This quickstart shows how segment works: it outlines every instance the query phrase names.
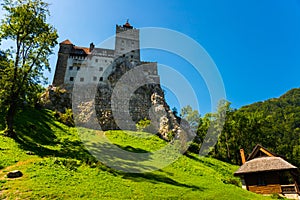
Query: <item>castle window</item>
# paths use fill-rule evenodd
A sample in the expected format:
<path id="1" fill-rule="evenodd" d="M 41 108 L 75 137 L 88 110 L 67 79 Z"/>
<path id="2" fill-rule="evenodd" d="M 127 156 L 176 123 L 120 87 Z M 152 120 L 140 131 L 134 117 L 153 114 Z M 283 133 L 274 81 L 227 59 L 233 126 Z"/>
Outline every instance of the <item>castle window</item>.
<path id="1" fill-rule="evenodd" d="M 98 80 L 103 81 L 103 77 L 99 77 L 101 78 Z"/>
<path id="2" fill-rule="evenodd" d="M 133 58 L 133 55 L 131 55 L 131 58 Z"/>
<path id="3" fill-rule="evenodd" d="M 70 65 L 69 70 L 73 70 L 73 66 L 71 66 Z"/>
<path id="4" fill-rule="evenodd" d="M 98 61 L 98 59 L 95 59 L 96 64 Z"/>
<path id="5" fill-rule="evenodd" d="M 107 61 L 108 60 L 105 60 L 105 64 Z"/>
<path id="6" fill-rule="evenodd" d="M 99 71 L 103 71 L 103 67 L 99 67 Z"/>
<path id="7" fill-rule="evenodd" d="M 124 57 L 125 57 L 125 54 L 121 55 Z"/>
<path id="8" fill-rule="evenodd" d="M 93 81 L 97 81 L 97 77 L 95 75 L 93 78 Z"/>
<path id="9" fill-rule="evenodd" d="M 69 81 L 70 79 L 70 81 L 74 81 L 74 77 L 70 77 Z"/>
<path id="10" fill-rule="evenodd" d="M 84 80 L 84 78 L 82 76 L 80 79 L 80 82 L 83 82 Z"/>
<path id="11" fill-rule="evenodd" d="M 80 70 L 80 67 L 77 67 L 77 71 Z"/>

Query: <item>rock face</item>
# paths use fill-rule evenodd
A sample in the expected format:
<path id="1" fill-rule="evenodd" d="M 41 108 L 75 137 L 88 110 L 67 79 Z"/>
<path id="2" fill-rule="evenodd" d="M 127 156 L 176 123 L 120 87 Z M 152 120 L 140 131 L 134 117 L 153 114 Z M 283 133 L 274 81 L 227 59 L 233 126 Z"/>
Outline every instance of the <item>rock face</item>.
<path id="1" fill-rule="evenodd" d="M 115 130 L 119 129 L 126 130 L 136 130 L 136 123 L 143 119 L 151 119 L 151 124 L 147 131 L 157 134 L 165 140 L 170 141 L 175 138 L 178 139 L 184 143 L 194 136 L 189 129 L 188 123 L 180 126 L 181 119 L 175 116 L 166 102 L 164 96 L 156 70 L 156 63 L 152 63 L 140 62 L 132 63 L 125 59 L 120 58 L 115 60 L 108 69 L 107 81 L 100 82 L 96 85 L 82 84 L 76 84 L 67 90 L 58 89 L 50 86 L 42 97 L 42 101 L 45 102 L 45 107 L 63 112 L 67 108 L 71 108 L 71 94 L 67 91 L 73 91 L 73 111 L 75 115 L 77 125 L 95 129 L 99 129 L 99 125 L 102 130 Z"/>
<path id="2" fill-rule="evenodd" d="M 18 178 L 23 176 L 22 172 L 18 170 L 13 170 L 15 171 L 12 171 L 7 174 L 7 178 Z"/>

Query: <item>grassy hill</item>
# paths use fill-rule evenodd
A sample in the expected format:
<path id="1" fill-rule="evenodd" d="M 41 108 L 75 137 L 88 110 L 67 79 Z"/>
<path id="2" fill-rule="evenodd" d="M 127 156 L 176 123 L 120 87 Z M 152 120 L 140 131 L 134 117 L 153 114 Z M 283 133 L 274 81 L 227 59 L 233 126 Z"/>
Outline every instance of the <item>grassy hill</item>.
<path id="1" fill-rule="evenodd" d="M 4 137 L 0 132 L 0 199 L 240 199 L 268 199 L 268 197 L 263 197 L 244 190 L 233 184 L 240 181 L 231 175 L 239 167 L 210 158 L 200 158 L 196 155 L 183 156 L 170 165 L 160 170 L 148 173 L 138 174 L 120 172 L 105 166 L 89 154 L 79 139 L 76 128 L 71 128 L 64 125 L 55 120 L 51 111 L 45 110 L 40 111 L 34 110 L 26 110 L 19 115 L 17 121 L 17 130 L 19 137 L 16 141 L 10 138 Z M 130 151 L 152 151 L 165 145 L 165 142 L 154 136 L 150 138 L 135 137 L 132 132 L 110 131 L 105 133 L 108 138 L 120 147 Z M 5 177 L 8 171 L 19 169 L 24 173 L 23 177 L 16 179 L 9 179 Z"/>

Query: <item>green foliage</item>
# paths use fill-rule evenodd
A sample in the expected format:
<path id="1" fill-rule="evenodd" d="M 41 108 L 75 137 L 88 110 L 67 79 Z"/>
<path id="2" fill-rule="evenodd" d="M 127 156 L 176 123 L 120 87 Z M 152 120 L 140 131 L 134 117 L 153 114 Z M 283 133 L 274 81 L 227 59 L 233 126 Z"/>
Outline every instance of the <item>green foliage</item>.
<path id="1" fill-rule="evenodd" d="M 151 120 L 144 118 L 146 119 L 141 119 L 136 125 L 137 130 L 139 131 L 143 131 L 148 127 L 150 126 L 151 122 Z"/>
<path id="2" fill-rule="evenodd" d="M 231 184 L 239 187 L 241 186 L 240 180 L 232 178 L 225 178 L 227 179 L 223 179 L 223 183 L 227 184 Z"/>
<path id="3" fill-rule="evenodd" d="M 216 158 L 236 164 L 241 164 L 239 149 L 243 148 L 247 154 L 250 154 L 253 148 L 256 144 L 260 144 L 276 154 L 285 156 L 289 162 L 299 167 L 300 165 L 300 89 L 294 89 L 289 91 L 279 98 L 256 103 L 243 107 L 237 110 L 230 109 L 230 103 L 225 104 L 225 107 L 222 108 L 226 117 L 217 143 L 214 147 L 210 154 Z M 198 128 L 197 134 L 202 138 L 216 118 L 214 113 L 209 113 L 200 119 L 200 125 Z M 214 128 L 216 134 L 218 129 Z"/>
<path id="4" fill-rule="evenodd" d="M 22 105 L 25 103 L 36 103 L 38 93 L 42 92 L 39 85 L 43 79 L 43 70 L 50 70 L 49 62 L 48 61 L 49 55 L 53 53 L 53 49 L 57 42 L 58 35 L 56 30 L 49 24 L 46 21 L 49 15 L 48 4 L 40 0 L 4 0 L 2 6 L 5 13 L 0 25 L 0 41 L 9 41 L 15 45 L 5 51 L 5 59 L 1 59 L 0 82 L 0 100 L 2 108 L 6 115 L 5 119 L 6 121 L 7 131 L 6 131 L 9 136 L 15 136 L 14 125 L 14 118 L 19 109 L 22 109 Z"/>
<path id="5" fill-rule="evenodd" d="M 58 121 L 68 126 L 73 127 L 75 126 L 75 122 L 74 121 L 72 109 L 68 109 L 66 108 L 64 113 L 58 112 L 60 111 L 55 111 L 55 114 L 54 115 Z"/>
<path id="6" fill-rule="evenodd" d="M 172 114 L 173 112 L 174 116 L 178 117 L 178 111 L 176 107 L 173 107 L 172 110 Z"/>
<path id="7" fill-rule="evenodd" d="M 272 194 L 271 197 L 273 199 L 287 199 L 283 197 L 276 193 L 274 194 Z"/>
<path id="8" fill-rule="evenodd" d="M 168 133 L 167 131 L 167 137 L 168 141 L 170 141 L 174 138 L 175 134 L 173 131 L 169 131 Z"/>
<path id="9" fill-rule="evenodd" d="M 191 106 L 190 105 L 186 105 L 188 106 L 182 108 L 181 110 L 180 117 L 185 120 L 189 123 L 191 129 L 192 129 L 195 133 L 199 124 L 200 116 L 199 112 L 197 110 L 193 110 Z"/>

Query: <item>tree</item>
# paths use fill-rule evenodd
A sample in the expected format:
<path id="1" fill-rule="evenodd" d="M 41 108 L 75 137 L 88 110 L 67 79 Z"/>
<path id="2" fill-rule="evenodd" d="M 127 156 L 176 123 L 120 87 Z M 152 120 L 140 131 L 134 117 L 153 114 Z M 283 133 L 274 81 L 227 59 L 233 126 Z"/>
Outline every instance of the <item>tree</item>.
<path id="1" fill-rule="evenodd" d="M 33 98 L 32 95 L 36 95 L 36 91 L 41 80 L 45 80 L 43 73 L 44 70 L 50 70 L 48 59 L 53 52 L 53 48 L 57 43 L 58 34 L 55 28 L 46 22 L 47 18 L 50 14 L 48 8 L 48 4 L 40 0 L 4 0 L 2 7 L 6 14 L 0 24 L 0 41 L 6 40 L 14 44 L 11 48 L 5 51 L 6 59 L 7 62 L 2 66 L 0 83 L 0 98 L 1 106 L 5 108 L 5 116 L 6 128 L 5 132 L 7 136 L 13 137 L 17 136 L 14 130 L 14 119 L 17 112 L 22 106 L 21 105 Z"/>
<path id="2" fill-rule="evenodd" d="M 175 117 L 178 117 L 178 111 L 176 107 L 173 107 L 172 109 L 172 113 L 173 113 Z"/>
<path id="3" fill-rule="evenodd" d="M 185 120 L 189 123 L 191 129 L 192 129 L 195 133 L 197 129 L 199 124 L 200 116 L 199 112 L 197 110 L 193 110 L 191 106 L 190 105 L 186 105 L 188 106 L 182 108 L 181 110 L 180 117 Z"/>

